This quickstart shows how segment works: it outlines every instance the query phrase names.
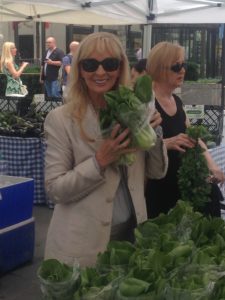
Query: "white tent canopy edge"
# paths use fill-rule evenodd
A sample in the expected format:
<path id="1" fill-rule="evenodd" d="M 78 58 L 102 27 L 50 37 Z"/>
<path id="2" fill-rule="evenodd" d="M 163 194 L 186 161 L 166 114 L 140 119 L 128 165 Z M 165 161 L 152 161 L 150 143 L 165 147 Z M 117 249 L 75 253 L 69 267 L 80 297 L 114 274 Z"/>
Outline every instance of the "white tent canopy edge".
<path id="1" fill-rule="evenodd" d="M 50 0 L 42 1 L 44 0 L 31 0 L 27 1 L 19 0 L 0 0 L 0 22 L 9 21 L 23 21 L 30 20 L 44 22 L 64 23 L 68 24 L 91 25 L 115 25 L 138 24 L 142 24 L 146 22 L 146 14 L 148 11 L 148 4 L 147 0 L 110 0 L 98 1 L 94 0 L 90 1 L 70 0 L 61 1 L 57 0 L 54 1 Z"/>
<path id="2" fill-rule="evenodd" d="M 57 0 L 0 0 L 0 21 L 19 21 L 32 20 L 36 21 L 86 25 L 114 25 L 158 23 L 224 23 L 225 19 L 225 0 L 135 0 L 65 0 L 63 1 Z"/>
<path id="3" fill-rule="evenodd" d="M 144 24 L 143 55 L 145 58 L 151 47 L 151 24 L 158 23 L 225 23 L 225 0 L 134 0 L 53 0 L 0 0 L 0 22 L 9 21 L 30 21 L 49 22 L 69 24 L 90 25 L 121 25 Z"/>

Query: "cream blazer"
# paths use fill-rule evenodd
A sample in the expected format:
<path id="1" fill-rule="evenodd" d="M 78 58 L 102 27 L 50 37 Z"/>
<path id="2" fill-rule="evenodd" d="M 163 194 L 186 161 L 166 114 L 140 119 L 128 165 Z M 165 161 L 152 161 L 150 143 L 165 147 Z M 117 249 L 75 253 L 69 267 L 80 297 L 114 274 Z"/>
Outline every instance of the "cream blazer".
<path id="1" fill-rule="evenodd" d="M 45 184 L 48 197 L 55 203 L 55 207 L 48 231 L 45 250 L 45 259 L 50 258 L 55 258 L 69 264 L 73 264 L 74 260 L 78 260 L 81 266 L 90 266 L 95 264 L 96 260 L 97 254 L 105 250 L 110 237 L 111 224 L 113 207 L 113 200 L 120 182 L 120 174 L 118 168 L 114 165 L 108 166 L 102 175 L 96 166 L 93 158 L 97 149 L 102 141 L 99 124 L 96 116 L 90 108 L 88 108 L 84 122 L 84 129 L 88 136 L 94 139 L 94 142 L 88 142 L 81 138 L 79 128 L 68 112 L 68 103 L 51 111 L 46 118 L 44 126 L 47 145 L 45 164 Z M 147 217 L 144 193 L 144 188 L 145 176 L 158 179 L 164 177 L 166 173 L 168 162 L 166 149 L 161 139 L 158 139 L 156 145 L 148 152 L 138 151 L 136 160 L 128 169 L 128 186 L 130 191 L 134 206 L 138 223 L 145 221 Z"/>

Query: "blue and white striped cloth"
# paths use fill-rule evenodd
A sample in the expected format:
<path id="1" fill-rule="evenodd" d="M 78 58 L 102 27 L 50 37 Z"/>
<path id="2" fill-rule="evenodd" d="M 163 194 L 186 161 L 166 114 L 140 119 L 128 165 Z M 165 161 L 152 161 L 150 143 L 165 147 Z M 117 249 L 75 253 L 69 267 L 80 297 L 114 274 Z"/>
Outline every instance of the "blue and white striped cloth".
<path id="1" fill-rule="evenodd" d="M 211 149 L 209 149 L 209 151 L 213 159 L 217 164 L 223 172 L 225 175 L 225 144 L 221 144 L 221 145 Z M 219 185 L 220 188 L 224 198 L 225 200 L 225 184 L 221 186 Z"/>
<path id="2" fill-rule="evenodd" d="M 7 161 L 8 165 L 8 175 L 13 176 L 26 177 L 34 179 L 34 203 L 37 204 L 47 203 L 46 196 L 44 188 L 44 158 L 45 150 L 46 146 L 44 140 L 39 138 L 24 138 L 18 137 L 0 136 L 0 152 L 3 159 Z"/>

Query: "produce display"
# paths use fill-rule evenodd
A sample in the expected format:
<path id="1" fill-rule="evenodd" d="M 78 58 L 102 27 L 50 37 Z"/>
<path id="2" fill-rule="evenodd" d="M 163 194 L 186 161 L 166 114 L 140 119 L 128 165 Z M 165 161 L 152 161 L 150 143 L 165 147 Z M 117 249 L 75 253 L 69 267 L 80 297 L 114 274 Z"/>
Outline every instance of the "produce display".
<path id="1" fill-rule="evenodd" d="M 220 300 L 225 299 L 225 221 L 220 218 L 208 218 L 193 210 L 189 202 L 178 201 L 177 205 L 166 214 L 160 214 L 156 219 L 150 219 L 135 228 L 135 244 L 124 241 L 109 241 L 106 251 L 98 255 L 96 266 L 84 268 L 78 271 L 79 273 L 71 300 L 103 299 L 108 300 L 190 300 Z M 51 280 L 51 286 L 58 285 L 58 280 Z M 50 297 L 45 299 L 52 300 L 63 299 Z M 40 268 L 39 275 L 43 266 L 44 261 Z M 51 268 L 47 271 L 51 273 Z M 52 272 L 56 272 L 53 267 Z"/>
<path id="2" fill-rule="evenodd" d="M 27 137 L 42 137 L 43 135 L 43 125 L 45 117 L 47 113 L 45 112 L 36 112 L 35 107 L 31 106 L 30 110 L 23 116 L 19 116 L 14 112 L 8 111 L 4 111 L 0 112 L 0 135 L 6 136 Z"/>
<path id="3" fill-rule="evenodd" d="M 121 130 L 128 128 L 130 129 L 130 134 L 131 142 L 130 147 L 140 148 L 138 149 L 148 150 L 155 145 L 156 137 L 155 131 L 152 128 L 149 123 L 150 119 L 150 103 L 153 103 L 152 114 L 154 111 L 154 101 L 152 98 L 152 85 L 151 78 L 146 75 L 138 77 L 134 90 L 122 85 L 116 90 L 110 91 L 104 94 L 107 105 L 106 109 L 100 110 L 100 125 L 103 137 L 109 135 L 114 125 L 118 123 L 122 126 Z M 122 155 L 117 164 L 122 164 L 129 165 L 133 163 L 135 159 L 135 154 L 131 153 Z"/>

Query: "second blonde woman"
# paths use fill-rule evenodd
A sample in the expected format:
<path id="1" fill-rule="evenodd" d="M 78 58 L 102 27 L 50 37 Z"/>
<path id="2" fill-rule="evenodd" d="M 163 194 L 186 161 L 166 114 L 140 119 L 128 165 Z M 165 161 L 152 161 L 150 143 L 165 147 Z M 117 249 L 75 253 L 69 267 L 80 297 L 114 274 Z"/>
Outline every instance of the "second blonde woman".
<path id="1" fill-rule="evenodd" d="M 24 92 L 21 88 L 22 82 L 20 77 L 24 70 L 28 65 L 30 63 L 26 62 L 22 62 L 21 66 L 18 66 L 15 61 L 15 57 L 17 53 L 17 49 L 14 43 L 12 42 L 5 42 L 3 45 L 2 49 L 1 62 L 1 71 L 5 74 L 7 78 L 7 82 L 5 94 L 6 96 L 17 97 L 23 97 L 25 96 Z"/>

